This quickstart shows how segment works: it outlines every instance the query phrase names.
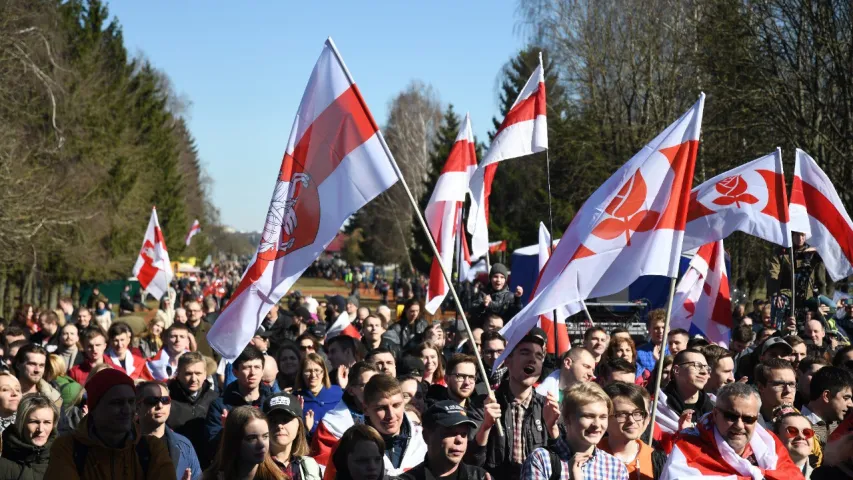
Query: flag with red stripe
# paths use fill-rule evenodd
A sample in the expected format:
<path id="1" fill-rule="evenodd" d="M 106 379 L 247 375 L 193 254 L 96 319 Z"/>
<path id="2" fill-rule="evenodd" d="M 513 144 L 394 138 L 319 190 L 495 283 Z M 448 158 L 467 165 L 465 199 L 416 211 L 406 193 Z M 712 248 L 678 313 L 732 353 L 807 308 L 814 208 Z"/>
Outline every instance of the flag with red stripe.
<path id="1" fill-rule="evenodd" d="M 853 223 L 828 176 L 822 171 L 813 158 L 801 150 L 797 148 L 795 171 L 790 201 L 791 227 L 792 231 L 805 233 L 809 243 L 818 251 L 828 273 L 835 282 L 853 274 Z"/>
<path id="2" fill-rule="evenodd" d="M 326 332 L 325 339 L 327 341 L 332 338 L 342 335 L 349 336 L 358 340 L 361 340 L 361 335 L 357 328 L 353 325 L 348 313 L 344 310 Z"/>
<path id="3" fill-rule="evenodd" d="M 725 255 L 722 239 L 699 247 L 687 270 L 679 282 L 673 299 L 672 328 L 681 328 L 687 330 L 691 335 L 700 334 L 708 340 L 726 348 L 730 342 L 733 325 L 731 311 L 730 291 L 725 262 Z"/>
<path id="4" fill-rule="evenodd" d="M 163 234 L 160 228 L 156 208 L 153 207 L 141 249 L 133 269 L 133 274 L 139 282 L 142 289 L 159 300 L 167 290 L 173 278 L 173 273 Z"/>
<path id="5" fill-rule="evenodd" d="M 506 115 L 494 138 L 486 155 L 472 178 L 470 183 L 472 198 L 467 225 L 468 231 L 472 234 L 471 251 L 472 258 L 478 258 L 488 253 L 489 198 L 498 162 L 543 151 L 548 148 L 546 109 L 546 95 L 544 71 L 540 52 L 538 66 L 526 83 L 515 102 Z"/>
<path id="6" fill-rule="evenodd" d="M 553 311 L 540 315 L 539 321 L 539 325 L 546 333 L 548 338 L 547 345 L 547 353 L 559 353 L 567 351 L 571 345 L 566 323 L 566 319 L 571 315 L 569 310 L 564 306 Z M 550 233 L 542 222 L 540 222 L 539 233 L 539 251 L 538 255 L 539 271 L 541 272 L 550 257 L 555 242 L 552 242 Z M 556 313 L 556 329 L 555 326 L 554 313 Z"/>
<path id="7" fill-rule="evenodd" d="M 540 274 L 530 303 L 500 331 L 508 341 L 500 363 L 536 323 L 540 315 L 564 306 L 573 314 L 583 310 L 583 301 L 588 298 L 605 296 L 622 291 L 641 275 L 677 276 L 685 224 L 699 140 L 704 98 L 703 93 L 696 104 L 636 154 L 587 199 L 563 234 L 560 242 Z"/>
<path id="8" fill-rule="evenodd" d="M 200 224 L 197 218 L 193 223 L 186 237 L 185 242 L 186 246 L 190 245 L 192 237 L 193 237 L 200 232 Z"/>
<path id="9" fill-rule="evenodd" d="M 312 73 L 298 109 L 278 175 L 257 251 L 231 298 L 208 335 L 209 344 L 226 359 L 235 359 L 249 342 L 268 311 L 284 295 L 334 238 L 348 217 L 398 181 L 392 158 L 386 153 L 377 124 L 329 39 L 326 43 Z"/>
<path id="10" fill-rule="evenodd" d="M 451 272 L 457 227 L 461 207 L 464 203 L 470 179 L 477 166 L 474 138 L 469 115 L 467 114 L 435 186 L 424 212 L 426 221 L 440 254 L 440 258 L 434 258 L 431 267 L 425 308 L 431 315 L 439 308 L 448 292 L 448 287 L 442 274 L 441 268 L 442 264 L 447 272 Z"/>
<path id="11" fill-rule="evenodd" d="M 693 189 L 689 207 L 683 249 L 690 250 L 726 238 L 735 231 L 741 231 L 786 247 L 790 247 L 789 214 L 787 196 L 782 166 L 781 150 L 777 148 L 775 152 L 762 157 L 716 176 Z"/>

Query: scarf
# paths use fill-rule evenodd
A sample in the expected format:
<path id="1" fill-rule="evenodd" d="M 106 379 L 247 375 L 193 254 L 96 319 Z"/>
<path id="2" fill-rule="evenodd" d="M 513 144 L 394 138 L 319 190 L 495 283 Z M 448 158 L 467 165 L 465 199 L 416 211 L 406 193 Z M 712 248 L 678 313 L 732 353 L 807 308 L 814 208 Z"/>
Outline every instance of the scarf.
<path id="1" fill-rule="evenodd" d="M 127 365 L 119 359 L 116 352 L 111 348 L 106 353 L 114 365 L 118 366 L 125 371 L 126 374 L 131 377 L 135 370 L 135 362 L 132 354 L 129 348 L 125 355 Z"/>

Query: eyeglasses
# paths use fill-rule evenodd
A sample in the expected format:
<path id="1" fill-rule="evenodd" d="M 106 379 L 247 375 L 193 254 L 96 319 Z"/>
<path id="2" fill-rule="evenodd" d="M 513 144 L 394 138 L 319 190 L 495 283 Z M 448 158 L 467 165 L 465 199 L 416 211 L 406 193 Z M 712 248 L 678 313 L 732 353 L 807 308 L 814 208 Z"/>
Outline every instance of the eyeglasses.
<path id="1" fill-rule="evenodd" d="M 322 376 L 324 372 L 322 371 L 324 370 L 315 369 L 305 370 L 305 374 L 315 376 Z"/>
<path id="2" fill-rule="evenodd" d="M 797 437 L 801 433 L 806 439 L 810 439 L 815 436 L 815 432 L 813 429 L 807 428 L 800 430 L 797 427 L 791 426 L 786 427 L 786 431 L 788 438 L 793 438 Z"/>
<path id="3" fill-rule="evenodd" d="M 710 366 L 697 361 L 692 362 L 686 362 L 676 365 L 679 366 L 686 366 L 690 368 L 694 369 L 701 373 L 710 373 L 711 369 Z"/>
<path id="4" fill-rule="evenodd" d="M 629 417 L 635 422 L 640 422 L 646 419 L 648 415 L 646 411 L 637 410 L 632 412 L 618 412 L 612 415 L 618 423 L 622 423 L 626 422 Z"/>
<path id="5" fill-rule="evenodd" d="M 495 356 L 499 356 L 504 353 L 505 349 L 497 349 L 493 350 L 485 350 L 483 351 L 483 355 Z"/>
<path id="6" fill-rule="evenodd" d="M 725 410 L 720 408 L 716 408 L 717 411 L 722 414 L 725 420 L 732 423 L 736 423 L 741 419 L 745 425 L 751 425 L 755 424 L 758 420 L 758 416 L 741 415 L 737 413 Z"/>
<path id="7" fill-rule="evenodd" d="M 469 381 L 474 382 L 476 381 L 476 375 L 461 374 L 455 373 L 451 373 L 453 374 L 449 374 L 449 376 L 451 375 L 455 377 L 458 383 L 463 383 L 467 380 L 471 380 Z"/>
<path id="8" fill-rule="evenodd" d="M 157 405 L 158 403 L 164 405 L 170 405 L 172 399 L 168 396 L 147 396 L 142 398 L 143 405 L 144 404 L 152 407 Z"/>
<path id="9" fill-rule="evenodd" d="M 315 349 L 316 348 L 312 345 L 301 345 L 300 344 L 299 349 L 303 351 L 307 351 L 309 350 L 314 351 Z"/>
<path id="10" fill-rule="evenodd" d="M 771 388 L 778 391 L 781 391 L 785 389 L 794 390 L 796 387 L 796 383 L 792 382 L 769 382 L 768 385 Z"/>

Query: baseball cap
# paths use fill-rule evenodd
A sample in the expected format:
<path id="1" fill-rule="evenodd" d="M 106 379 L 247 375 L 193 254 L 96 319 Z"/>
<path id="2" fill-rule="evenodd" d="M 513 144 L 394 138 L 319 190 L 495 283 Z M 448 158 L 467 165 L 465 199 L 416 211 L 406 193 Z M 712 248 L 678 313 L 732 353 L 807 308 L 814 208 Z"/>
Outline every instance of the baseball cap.
<path id="1" fill-rule="evenodd" d="M 547 343 L 547 335 L 544 330 L 538 327 L 534 327 L 523 337 L 519 344 L 529 342 L 540 344 L 543 348 Z"/>
<path id="2" fill-rule="evenodd" d="M 771 348 L 779 346 L 784 348 L 789 355 L 794 349 L 783 339 L 779 337 L 772 337 L 767 340 L 763 343 L 761 350 L 761 355 L 763 355 Z"/>
<path id="3" fill-rule="evenodd" d="M 258 336 L 262 338 L 268 338 L 272 336 L 272 330 L 263 328 L 259 328 L 256 332 L 254 336 Z"/>
<path id="4" fill-rule="evenodd" d="M 422 359 L 414 356 L 408 355 L 403 358 L 398 367 L 397 372 L 398 376 L 401 377 L 408 375 L 423 376 L 425 371 L 425 365 Z"/>
<path id="5" fill-rule="evenodd" d="M 295 417 L 301 418 L 303 414 L 301 405 L 299 400 L 296 396 L 286 393 L 279 393 L 271 396 L 264 402 L 263 407 L 264 414 L 269 415 L 273 412 L 285 412 Z"/>
<path id="6" fill-rule="evenodd" d="M 327 304 L 330 305 L 334 305 L 338 308 L 338 312 L 343 312 L 346 308 L 347 300 L 343 296 L 339 295 L 335 295 L 331 296 L 326 296 Z"/>
<path id="7" fill-rule="evenodd" d="M 464 408 L 454 401 L 446 400 L 434 403 L 425 413 L 423 423 L 430 426 L 437 425 L 444 427 L 452 427 L 460 425 L 467 425 L 473 428 L 478 426 L 472 419 L 468 417 Z"/>

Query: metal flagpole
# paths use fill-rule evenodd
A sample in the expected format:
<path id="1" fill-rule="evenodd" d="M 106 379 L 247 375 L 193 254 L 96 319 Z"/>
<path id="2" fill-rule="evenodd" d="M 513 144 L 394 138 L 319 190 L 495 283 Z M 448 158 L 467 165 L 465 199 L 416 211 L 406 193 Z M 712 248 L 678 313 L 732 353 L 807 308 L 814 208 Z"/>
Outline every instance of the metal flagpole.
<path id="1" fill-rule="evenodd" d="M 673 277 L 671 281 L 667 305 L 664 330 L 663 335 L 663 343 L 661 346 L 660 358 L 658 360 L 656 367 L 656 380 L 654 384 L 658 390 L 654 392 L 654 403 L 652 404 L 651 421 L 652 427 L 648 435 L 647 443 L 651 446 L 654 432 L 654 425 L 656 418 L 656 406 L 660 398 L 659 392 L 663 369 L 663 360 L 666 353 L 666 341 L 670 326 L 671 314 L 677 278 Z"/>
<path id="2" fill-rule="evenodd" d="M 553 254 L 553 238 L 554 230 L 553 225 L 552 202 L 552 198 L 550 178 L 550 165 L 549 150 L 546 148 L 546 176 L 548 196 L 549 232 L 548 239 L 549 243 L 548 247 L 549 257 Z M 552 313 L 554 344 L 554 353 L 556 357 L 559 357 L 560 348 L 559 350 L 558 317 L 557 308 L 555 308 Z M 541 60 L 541 52 L 540 54 L 540 62 Z"/>
<path id="3" fill-rule="evenodd" d="M 793 232 L 791 232 L 791 293 L 791 297 L 790 301 L 791 307 L 791 316 L 794 316 L 796 319 L 795 306 L 795 299 L 796 277 L 796 267 L 794 247 L 793 238 Z"/>
<path id="4" fill-rule="evenodd" d="M 378 126 L 374 125 L 377 137 L 411 204 L 418 220 L 425 233 L 430 246 L 435 256 L 440 259 L 441 257 L 429 228 L 410 189 L 391 152 Z M 443 262 L 439 261 L 440 269 L 462 319 L 469 338 L 474 339 L 469 323 L 462 309 L 461 303 L 455 288 Z M 326 40 L 335 55 L 350 84 L 355 87 L 354 80 L 331 37 Z M 493 394 L 482 359 L 481 354 L 477 348 L 477 364 L 484 379 L 489 397 Z M 361 105 L 369 112 L 366 103 L 356 87 L 355 92 Z M 495 424 L 500 436 L 504 436 L 502 424 L 498 420 Z"/>

